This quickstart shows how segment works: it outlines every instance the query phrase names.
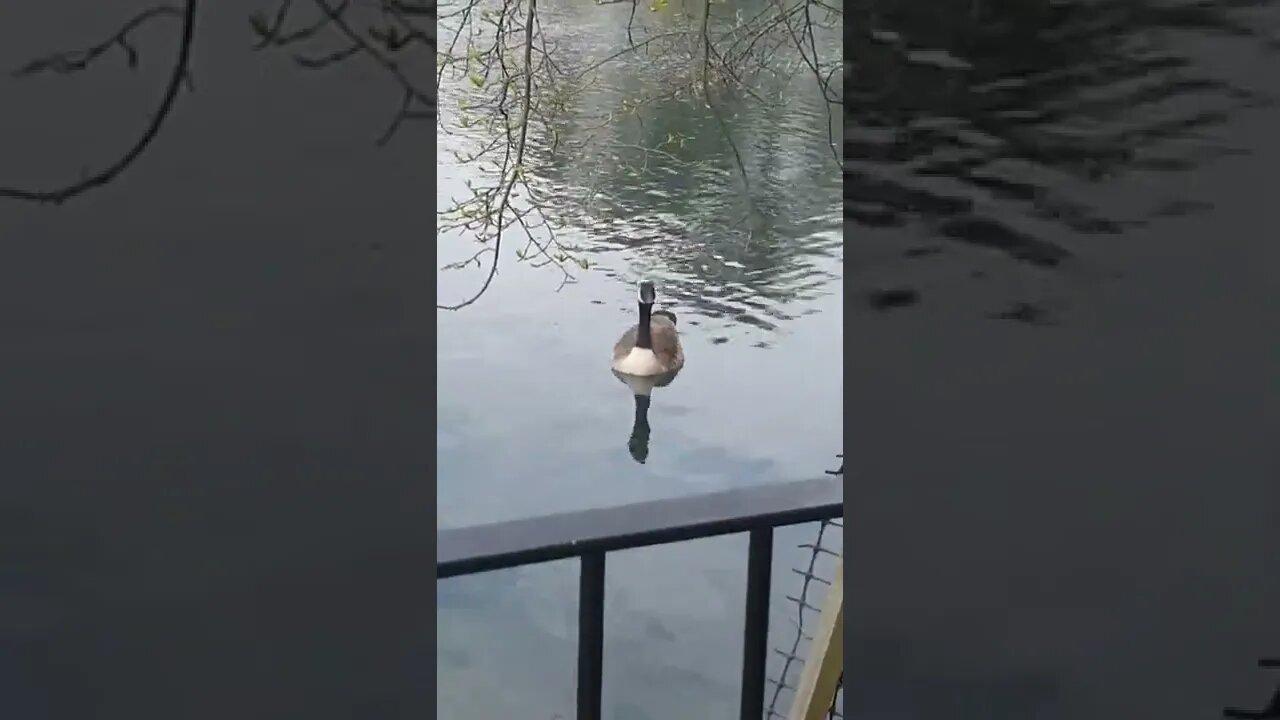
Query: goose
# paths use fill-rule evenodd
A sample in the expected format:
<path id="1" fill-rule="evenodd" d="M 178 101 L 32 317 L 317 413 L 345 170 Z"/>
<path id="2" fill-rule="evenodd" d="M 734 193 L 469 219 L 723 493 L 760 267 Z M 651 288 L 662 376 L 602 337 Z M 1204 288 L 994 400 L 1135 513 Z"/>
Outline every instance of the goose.
<path id="1" fill-rule="evenodd" d="M 684 356 L 676 326 L 676 314 L 666 310 L 654 312 L 653 307 L 656 297 L 655 285 L 650 281 L 641 281 L 639 285 L 638 300 L 639 322 L 626 331 L 614 345 L 612 367 L 615 372 L 633 377 L 654 377 L 681 370 L 684 363 Z"/>
<path id="2" fill-rule="evenodd" d="M 652 311 L 656 293 L 651 281 L 642 281 L 639 286 L 639 323 L 624 333 L 614 346 L 611 370 L 616 377 L 630 388 L 635 401 L 635 415 L 628 448 L 633 459 L 643 465 L 648 457 L 650 429 L 648 418 L 651 394 L 655 388 L 665 387 L 671 383 L 684 365 L 684 356 L 677 331 L 675 314 L 666 310 Z"/>

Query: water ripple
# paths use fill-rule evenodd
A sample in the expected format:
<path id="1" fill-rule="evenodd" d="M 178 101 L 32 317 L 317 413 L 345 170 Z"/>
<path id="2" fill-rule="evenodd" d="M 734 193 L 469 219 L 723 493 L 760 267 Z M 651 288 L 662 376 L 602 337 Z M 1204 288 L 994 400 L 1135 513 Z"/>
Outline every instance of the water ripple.
<path id="1" fill-rule="evenodd" d="M 1238 151 L 1218 129 L 1237 112 L 1271 103 L 1271 96 L 1217 77 L 1184 47 L 1191 41 L 1227 35 L 1274 49 L 1276 41 L 1247 11 L 1272 5 L 1263 0 L 1216 3 L 1163 3 L 1110 0 L 1033 4 L 986 0 L 947 5 L 908 1 L 869 4 L 849 19 L 847 77 L 855 101 L 845 105 L 845 216 L 856 225 L 873 228 L 918 225 L 948 247 L 994 252 L 1016 264 L 1051 269 L 1079 256 L 1083 237 L 1116 235 L 1171 215 L 1199 211 L 1204 207 L 1175 197 L 1144 208 L 1105 207 L 1104 189 L 1148 173 L 1185 172 Z"/>

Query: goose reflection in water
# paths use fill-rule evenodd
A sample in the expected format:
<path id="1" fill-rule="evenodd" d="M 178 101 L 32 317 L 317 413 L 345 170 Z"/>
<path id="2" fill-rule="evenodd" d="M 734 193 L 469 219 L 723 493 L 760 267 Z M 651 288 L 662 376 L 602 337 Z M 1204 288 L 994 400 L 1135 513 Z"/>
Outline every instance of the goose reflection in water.
<path id="1" fill-rule="evenodd" d="M 633 459 L 642 464 L 646 462 L 649 452 L 650 426 L 648 416 L 652 391 L 656 388 L 668 386 L 680 372 L 680 367 L 663 374 L 654 376 L 641 376 L 627 375 L 616 370 L 611 371 L 616 377 L 630 388 L 633 394 L 635 411 L 632 429 L 628 442 L 628 449 Z"/>

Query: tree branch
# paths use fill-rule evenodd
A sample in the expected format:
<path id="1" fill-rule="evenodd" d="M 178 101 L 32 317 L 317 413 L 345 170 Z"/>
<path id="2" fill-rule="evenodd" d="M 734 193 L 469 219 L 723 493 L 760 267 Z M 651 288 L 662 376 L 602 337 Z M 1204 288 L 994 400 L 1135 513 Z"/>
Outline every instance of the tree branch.
<path id="1" fill-rule="evenodd" d="M 170 115 L 184 81 L 189 81 L 188 73 L 198 0 L 187 0 L 181 12 L 182 26 L 178 54 L 161 100 L 149 123 L 140 137 L 119 159 L 104 169 L 78 182 L 53 190 L 35 190 L 0 186 L 0 197 L 26 201 L 59 204 L 88 191 L 109 184 L 133 164 L 149 147 Z M 57 72 L 73 72 L 86 66 L 105 51 L 94 49 L 120 45 L 132 51 L 125 38 L 129 32 L 151 18 L 169 14 L 174 9 L 162 6 L 143 13 L 126 24 L 123 29 L 104 42 L 90 48 L 79 55 L 72 53 L 62 53 L 50 58 L 61 58 L 69 64 L 63 65 L 53 60 L 32 70 L 34 63 L 24 66 L 25 74 L 37 72 L 47 67 Z M 77 60 L 81 65 L 75 68 Z"/>
<path id="2" fill-rule="evenodd" d="M 498 208 L 496 232 L 492 249 L 493 256 L 485 281 L 477 292 L 466 300 L 456 304 L 448 305 L 437 304 L 437 309 L 450 310 L 458 310 L 474 303 L 485 293 L 496 275 L 504 224 L 504 213 L 509 208 L 512 191 L 516 182 L 524 173 L 523 167 L 527 138 L 532 96 L 533 68 L 532 62 L 533 36 L 535 24 L 536 0 L 528 0 L 524 31 L 524 77 L 518 140 L 514 152 L 514 165 L 505 183 Z M 532 237 L 526 226 L 526 232 Z"/>
<path id="3" fill-rule="evenodd" d="M 128 35 L 153 19 L 163 17 L 182 18 L 184 13 L 181 8 L 169 5 L 158 5 L 140 12 L 124 24 L 121 28 L 101 42 L 79 50 L 59 52 L 43 57 L 35 59 L 12 71 L 11 76 L 16 78 L 47 72 L 62 74 L 69 74 L 86 69 L 89 65 L 114 47 L 118 47 L 125 53 L 127 63 L 130 68 L 136 67 L 138 60 L 138 53 L 129 40 Z"/>

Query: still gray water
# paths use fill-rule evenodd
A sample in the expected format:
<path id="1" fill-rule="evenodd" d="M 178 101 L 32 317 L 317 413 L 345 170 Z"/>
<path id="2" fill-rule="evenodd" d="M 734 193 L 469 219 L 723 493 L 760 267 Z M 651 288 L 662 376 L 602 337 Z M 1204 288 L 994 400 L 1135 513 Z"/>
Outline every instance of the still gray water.
<path id="1" fill-rule="evenodd" d="M 593 72 L 594 81 L 549 128 L 535 127 L 527 169 L 560 242 L 576 248 L 572 283 L 555 266 L 536 267 L 505 250 L 495 282 L 473 306 L 438 314 L 438 522 L 445 527 L 814 477 L 840 462 L 843 360 L 842 260 L 838 106 L 828 108 L 808 71 L 759 82 L 777 100 L 760 108 L 746 94 L 718 93 L 730 139 L 702 99 L 670 93 L 699 61 L 657 46 L 608 61 Z M 746 549 L 744 536 L 610 556 L 606 610 L 605 708 L 611 718 L 728 717 L 736 713 Z M 576 623 L 576 563 L 445 581 L 439 590 L 439 713 L 449 718 L 551 717 L 573 713 Z M 659 307 L 675 311 L 688 362 L 673 383 L 653 392 L 647 457 L 640 464 L 628 447 L 634 413 L 631 392 L 608 370 L 613 343 L 636 319 L 636 283 L 644 277 L 656 282 Z M 565 0 L 539 3 L 540 20 L 561 64 L 587 67 L 626 47 L 630 5 Z M 461 72 L 442 83 L 438 206 L 442 209 L 491 177 L 471 163 L 452 161 L 450 151 L 471 152 L 493 136 L 471 123 L 465 106 L 483 93 Z M 784 600 L 799 587 L 786 571 L 806 558 L 795 546 L 813 540 L 815 529 L 808 527 L 781 534 L 775 608 L 778 645 L 789 643 L 795 609 Z M 642 9 L 633 34 L 637 42 L 681 27 L 702 5 L 675 3 L 663 10 Z M 438 302 L 457 303 L 474 293 L 485 277 L 484 266 L 439 271 Z M 478 247 L 470 233 L 445 231 L 437 240 L 440 266 L 470 257 Z M 819 38 L 825 63 L 839 68 L 838 23 Z M 653 97 L 637 121 L 625 110 Z M 715 21 L 731 27 L 734 14 L 726 9 Z M 768 7 L 747 4 L 736 11 L 748 15 Z"/>

